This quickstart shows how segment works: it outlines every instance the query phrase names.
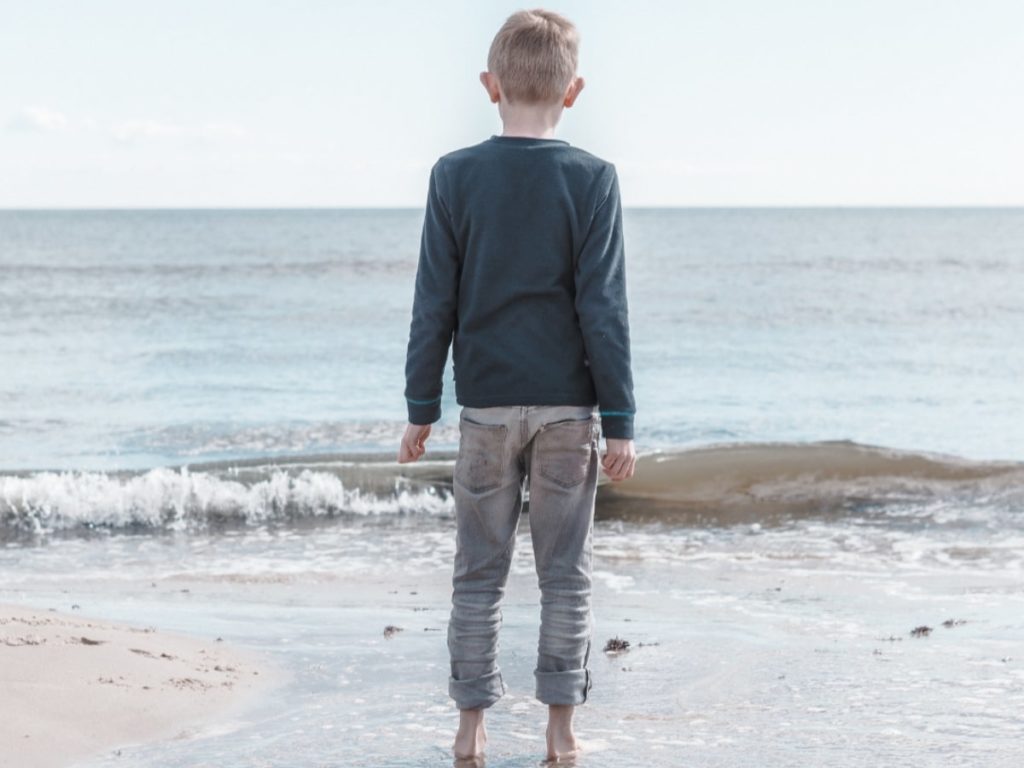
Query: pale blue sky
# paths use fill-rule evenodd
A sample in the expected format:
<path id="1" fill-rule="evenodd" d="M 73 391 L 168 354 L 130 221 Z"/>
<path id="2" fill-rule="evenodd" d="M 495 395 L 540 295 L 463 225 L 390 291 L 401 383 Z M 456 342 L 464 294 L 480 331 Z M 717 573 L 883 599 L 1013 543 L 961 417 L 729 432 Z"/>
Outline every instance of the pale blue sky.
<path id="1" fill-rule="evenodd" d="M 497 114 L 478 81 L 491 39 L 509 13 L 533 4 L 445 1 L 301 2 L 152 1 L 0 2 L 0 207 L 423 206 L 429 167 L 440 154 L 501 132 Z M 1016 0 L 710 0 L 703 2 L 571 2 L 543 6 L 569 15 L 582 32 L 580 71 L 588 85 L 561 123 L 558 136 L 617 163 L 625 205 L 1023 205 L 1024 185 L 1024 4 Z"/>

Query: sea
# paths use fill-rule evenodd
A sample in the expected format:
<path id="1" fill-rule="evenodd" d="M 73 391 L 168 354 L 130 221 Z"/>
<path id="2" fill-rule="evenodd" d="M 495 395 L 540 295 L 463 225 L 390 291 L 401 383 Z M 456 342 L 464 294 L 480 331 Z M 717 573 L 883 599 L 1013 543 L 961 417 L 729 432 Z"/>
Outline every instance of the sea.
<path id="1" fill-rule="evenodd" d="M 575 721 L 588 750 L 580 766 L 747 766 L 753 753 L 766 765 L 1021 765 L 1024 752 L 1024 208 L 625 209 L 624 224 L 638 461 L 633 479 L 599 485 L 595 520 L 595 685 Z M 80 766 L 449 766 L 457 712 L 447 694 L 447 626 L 455 536 L 451 475 L 460 432 L 449 358 L 441 414 L 419 463 L 396 463 L 405 422 L 404 371 L 423 209 L 261 210 L 0 210 L 0 599 L 206 635 L 265 651 L 294 673 L 288 688 L 241 719 L 163 743 L 130 745 Z M 501 658 L 510 692 L 489 711 L 488 766 L 541 765 L 546 712 L 532 696 L 539 603 L 525 504 L 506 600 Z M 632 641 L 627 651 L 601 650 L 613 637 Z"/>

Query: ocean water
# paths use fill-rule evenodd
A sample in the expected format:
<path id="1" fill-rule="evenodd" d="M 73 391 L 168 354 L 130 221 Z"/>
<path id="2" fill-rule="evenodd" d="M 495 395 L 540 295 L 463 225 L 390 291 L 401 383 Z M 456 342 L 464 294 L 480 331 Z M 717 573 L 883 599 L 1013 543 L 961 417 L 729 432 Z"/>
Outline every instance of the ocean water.
<path id="1" fill-rule="evenodd" d="M 626 210 L 625 225 L 636 400 L 637 475 L 625 485 L 600 485 L 595 527 L 595 647 L 616 634 L 634 643 L 625 655 L 596 654 L 593 697 L 577 720 L 594 750 L 581 765 L 679 766 L 680 748 L 698 766 L 745 766 L 753 749 L 774 764 L 1020 765 L 1024 753 L 1024 373 L 1024 209 Z M 444 762 L 453 729 L 445 641 L 454 535 L 451 477 L 459 414 L 448 364 L 443 411 L 421 463 L 394 463 L 405 420 L 404 363 L 422 212 L 418 210 L 272 211 L 0 211 L 0 600 L 52 606 L 219 637 L 276 654 L 296 675 L 281 697 L 201 738 L 126 750 L 134 766 L 422 765 Z M 511 695 L 492 710 L 490 766 L 522 765 L 543 753 L 543 710 L 531 697 L 538 603 L 526 513 L 520 529 L 502 640 Z M 386 640 L 386 623 L 407 629 Z"/>
<path id="2" fill-rule="evenodd" d="M 0 212 L 0 469 L 137 469 L 213 459 L 390 448 L 404 414 L 404 362 L 422 212 L 416 210 L 312 211 Z M 839 439 L 977 458 L 1024 459 L 1024 308 L 1024 210 L 654 210 L 627 210 L 625 225 L 639 444 L 643 447 L 676 447 L 722 441 L 802 441 Z M 457 415 L 449 360 L 442 425 L 451 427 Z"/>

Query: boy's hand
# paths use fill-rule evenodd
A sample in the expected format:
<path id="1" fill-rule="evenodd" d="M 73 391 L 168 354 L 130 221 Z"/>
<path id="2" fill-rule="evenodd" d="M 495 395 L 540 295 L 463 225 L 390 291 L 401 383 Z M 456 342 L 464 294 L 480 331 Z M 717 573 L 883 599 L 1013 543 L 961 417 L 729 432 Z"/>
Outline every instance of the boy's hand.
<path id="1" fill-rule="evenodd" d="M 399 463 L 406 463 L 418 460 L 425 452 L 425 442 L 431 432 L 431 425 L 417 425 L 409 423 L 401 442 L 398 459 Z"/>
<path id="2" fill-rule="evenodd" d="M 633 477 L 636 458 L 634 443 L 632 439 L 605 438 L 606 446 L 606 451 L 601 459 L 602 467 L 611 480 L 616 482 Z"/>

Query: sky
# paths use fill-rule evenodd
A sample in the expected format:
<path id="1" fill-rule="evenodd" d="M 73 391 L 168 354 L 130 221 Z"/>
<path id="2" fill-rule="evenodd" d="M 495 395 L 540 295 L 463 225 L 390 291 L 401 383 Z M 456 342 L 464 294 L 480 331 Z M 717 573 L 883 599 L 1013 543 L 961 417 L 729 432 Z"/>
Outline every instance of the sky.
<path id="1" fill-rule="evenodd" d="M 430 166 L 444 153 L 502 132 L 498 114 L 478 80 L 493 35 L 510 13 L 534 5 L 480 0 L 290 2 L 205 0 L 55 2 L 0 0 L 0 208 L 216 207 L 423 207 Z M 1024 205 L 1024 4 L 1018 0 L 718 0 L 683 2 L 575 0 L 543 6 L 567 15 L 581 31 L 579 73 L 587 83 L 576 104 L 566 111 L 555 135 L 616 164 L 625 206 Z"/>

